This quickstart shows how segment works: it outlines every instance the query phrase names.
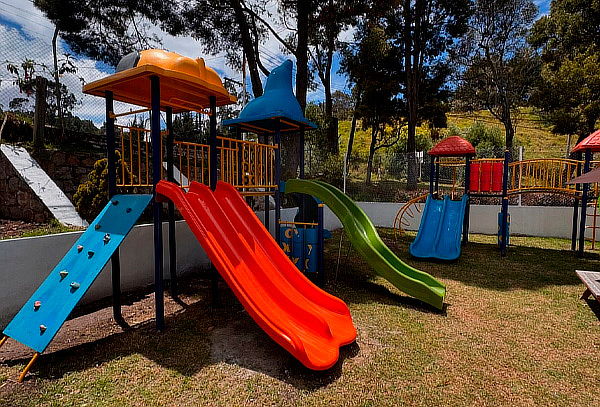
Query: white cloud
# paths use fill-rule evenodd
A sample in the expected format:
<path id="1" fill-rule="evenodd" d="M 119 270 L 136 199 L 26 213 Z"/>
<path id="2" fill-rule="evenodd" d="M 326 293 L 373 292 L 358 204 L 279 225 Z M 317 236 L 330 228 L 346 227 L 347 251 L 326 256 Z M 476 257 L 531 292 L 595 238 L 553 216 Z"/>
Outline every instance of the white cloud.
<path id="1" fill-rule="evenodd" d="M 11 0 L 9 4 L 4 0 L 0 0 L 0 63 L 0 102 L 6 109 L 10 100 L 19 96 L 18 90 L 11 80 L 12 76 L 6 70 L 5 60 L 19 63 L 25 59 L 33 59 L 38 63 L 44 64 L 50 67 L 53 63 L 51 41 L 54 30 L 53 24 L 28 0 Z M 104 122 L 104 99 L 87 95 L 81 92 L 80 76 L 86 83 L 106 76 L 106 74 L 97 68 L 96 61 L 83 57 L 78 57 L 76 63 L 78 70 L 77 75 L 65 75 L 61 79 L 75 95 L 79 102 L 73 113 L 82 118 L 92 120 L 98 127 Z M 174 37 L 161 31 L 157 26 L 151 30 L 161 38 L 164 48 L 193 58 L 204 57 L 208 65 L 214 69 L 223 77 L 228 77 L 240 81 L 243 74 L 227 66 L 223 55 L 214 56 L 204 53 L 199 42 L 191 37 Z M 287 59 L 296 60 L 292 55 L 285 54 L 281 51 L 282 47 L 278 40 L 272 35 L 260 47 L 261 57 L 268 69 L 272 69 Z M 271 16 L 264 16 L 281 36 L 285 37 L 289 32 L 279 20 L 276 0 L 270 0 L 267 8 Z M 346 79 L 334 73 L 332 84 L 334 90 L 346 87 Z M 309 100 L 322 100 L 324 96 L 323 87 L 319 83 L 319 88 L 309 93 Z M 116 103 L 115 110 L 128 110 L 130 105 Z M 63 42 L 59 40 L 59 54 L 66 53 L 66 48 Z M 251 89 L 249 80 L 247 76 L 247 90 Z M 344 34 L 350 36 L 351 32 Z"/>

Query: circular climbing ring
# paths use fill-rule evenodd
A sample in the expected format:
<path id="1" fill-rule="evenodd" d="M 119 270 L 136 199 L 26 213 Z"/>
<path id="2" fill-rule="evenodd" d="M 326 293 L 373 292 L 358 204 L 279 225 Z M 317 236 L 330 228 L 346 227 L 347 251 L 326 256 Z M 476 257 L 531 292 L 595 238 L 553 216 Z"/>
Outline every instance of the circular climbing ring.
<path id="1" fill-rule="evenodd" d="M 413 219 L 416 215 L 422 211 L 422 206 L 418 204 L 426 201 L 428 194 L 424 194 L 410 200 L 401 207 L 397 213 L 394 222 L 394 234 L 396 238 L 404 232 L 404 228 L 409 226 L 410 219 Z"/>

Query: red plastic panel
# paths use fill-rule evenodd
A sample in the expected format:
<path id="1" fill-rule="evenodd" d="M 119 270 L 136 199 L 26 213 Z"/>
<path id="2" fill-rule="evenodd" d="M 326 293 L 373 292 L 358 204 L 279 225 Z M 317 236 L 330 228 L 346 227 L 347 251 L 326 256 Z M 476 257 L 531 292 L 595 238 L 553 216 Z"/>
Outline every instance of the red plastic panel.
<path id="1" fill-rule="evenodd" d="M 470 183 L 469 188 L 470 192 L 478 192 L 480 191 L 479 184 L 480 180 L 479 175 L 480 168 L 480 163 L 471 163 L 470 168 Z"/>
<path id="2" fill-rule="evenodd" d="M 492 165 L 492 183 L 491 188 L 493 192 L 501 192 L 502 190 L 503 178 L 503 163 L 501 162 L 494 162 Z"/>

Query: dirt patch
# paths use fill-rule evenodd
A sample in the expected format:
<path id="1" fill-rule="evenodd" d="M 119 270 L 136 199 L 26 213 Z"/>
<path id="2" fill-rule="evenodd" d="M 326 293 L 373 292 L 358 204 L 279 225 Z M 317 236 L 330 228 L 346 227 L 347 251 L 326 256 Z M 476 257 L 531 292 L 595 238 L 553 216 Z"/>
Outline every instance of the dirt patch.
<path id="1" fill-rule="evenodd" d="M 20 236 L 27 232 L 40 228 L 44 224 L 37 223 L 33 223 L 21 221 L 10 220 L 0 219 L 0 240 L 5 239 L 15 238 Z"/>
<path id="2" fill-rule="evenodd" d="M 128 294 L 123 298 L 122 315 L 130 328 L 120 326 L 114 320 L 111 300 L 107 299 L 91 304 L 76 308 L 71 316 L 65 323 L 47 349 L 45 354 L 49 354 L 80 345 L 93 342 L 138 326 L 144 323 L 152 322 L 154 318 L 154 293 L 147 290 Z M 198 301 L 197 292 L 207 291 L 208 283 L 203 277 L 203 273 L 195 273 L 181 282 L 186 288 L 185 292 L 179 295 L 181 302 L 176 301 L 166 293 L 165 298 L 165 317 L 173 315 Z M 0 350 L 0 362 L 10 365 L 21 363 L 32 356 L 33 350 L 13 340 L 9 340 Z M 194 291 L 196 291 L 196 295 L 191 295 Z"/>

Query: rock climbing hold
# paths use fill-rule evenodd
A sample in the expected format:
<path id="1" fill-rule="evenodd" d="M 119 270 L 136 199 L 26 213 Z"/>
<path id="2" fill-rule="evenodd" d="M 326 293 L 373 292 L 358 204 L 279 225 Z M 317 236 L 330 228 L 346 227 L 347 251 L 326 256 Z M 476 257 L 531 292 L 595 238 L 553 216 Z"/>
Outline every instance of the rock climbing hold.
<path id="1" fill-rule="evenodd" d="M 117 200 L 113 200 L 111 201 L 113 205 L 118 205 L 119 203 L 119 201 Z"/>
<path id="2" fill-rule="evenodd" d="M 34 310 L 38 310 L 39 309 L 41 305 L 41 301 L 35 301 L 34 304 Z"/>
<path id="3" fill-rule="evenodd" d="M 46 326 L 42 324 L 42 325 L 39 326 L 39 330 L 40 328 L 41 333 L 45 332 L 47 328 Z"/>
<path id="4" fill-rule="evenodd" d="M 95 254 L 94 251 L 90 250 L 89 252 L 88 250 L 88 257 L 90 258 Z"/>
<path id="5" fill-rule="evenodd" d="M 78 252 L 81 252 L 83 250 L 84 246 L 80 245 L 78 245 L 77 248 Z"/>
<path id="6" fill-rule="evenodd" d="M 80 283 L 76 282 L 72 282 L 70 285 L 70 287 L 74 289 L 78 289 L 80 287 Z"/>
<path id="7" fill-rule="evenodd" d="M 68 275 L 68 271 L 66 270 L 61 270 L 59 273 L 61 277 L 61 279 L 63 279 Z"/>
<path id="8" fill-rule="evenodd" d="M 104 236 L 103 240 L 105 244 L 109 242 L 111 238 L 109 233 L 106 233 Z"/>
<path id="9" fill-rule="evenodd" d="M 101 227 L 101 225 L 100 224 L 96 224 L 95 226 L 95 230 L 99 230 Z"/>
<path id="10" fill-rule="evenodd" d="M 126 213 L 130 213 L 132 210 L 132 208 L 127 208 L 126 211 Z"/>

